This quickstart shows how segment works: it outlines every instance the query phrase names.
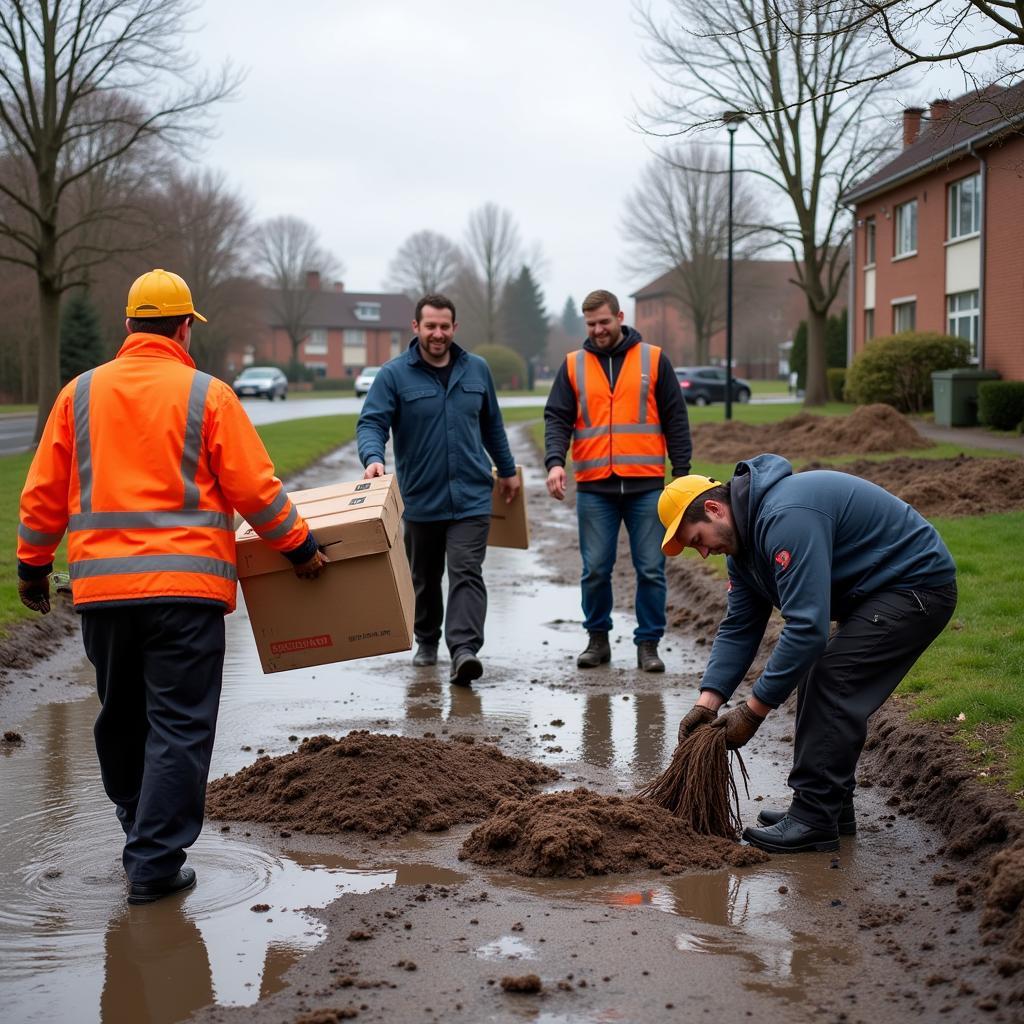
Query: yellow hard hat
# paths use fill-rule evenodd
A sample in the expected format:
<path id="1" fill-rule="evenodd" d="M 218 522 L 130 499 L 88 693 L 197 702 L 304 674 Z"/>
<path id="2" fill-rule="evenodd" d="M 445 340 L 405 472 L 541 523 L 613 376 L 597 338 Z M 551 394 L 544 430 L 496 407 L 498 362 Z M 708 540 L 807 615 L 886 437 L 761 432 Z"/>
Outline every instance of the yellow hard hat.
<path id="1" fill-rule="evenodd" d="M 203 322 L 208 322 L 194 307 L 190 291 L 185 281 L 177 274 L 161 269 L 155 269 L 136 278 L 129 291 L 126 312 L 128 318 L 137 319 L 191 315 Z"/>
<path id="2" fill-rule="evenodd" d="M 719 481 L 703 476 L 694 474 L 673 479 L 659 496 L 658 507 L 659 518 L 666 531 L 661 547 L 664 554 L 675 557 L 683 550 L 683 546 L 676 538 L 676 534 L 686 510 L 699 495 L 719 485 Z"/>

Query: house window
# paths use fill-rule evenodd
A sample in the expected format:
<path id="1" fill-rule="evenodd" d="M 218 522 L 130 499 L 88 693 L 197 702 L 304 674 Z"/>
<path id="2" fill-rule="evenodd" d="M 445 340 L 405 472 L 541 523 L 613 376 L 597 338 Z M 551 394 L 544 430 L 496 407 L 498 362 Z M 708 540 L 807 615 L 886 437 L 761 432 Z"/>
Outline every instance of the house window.
<path id="1" fill-rule="evenodd" d="M 951 184 L 949 191 L 948 237 L 950 240 L 979 233 L 981 223 L 981 190 L 980 175 L 976 174 Z"/>
<path id="2" fill-rule="evenodd" d="M 947 295 L 947 319 L 948 333 L 969 340 L 972 359 L 977 357 L 978 340 L 980 319 L 979 296 L 978 290 Z"/>
<path id="3" fill-rule="evenodd" d="M 311 372 L 314 377 L 318 378 L 322 378 L 326 377 L 327 371 L 327 367 L 326 363 L 320 362 L 305 362 L 306 369 Z"/>
<path id="4" fill-rule="evenodd" d="M 876 261 L 876 222 L 874 216 L 865 220 L 865 265 L 870 266 L 874 265 Z"/>
<path id="5" fill-rule="evenodd" d="M 354 309 L 354 314 L 357 319 L 361 321 L 366 321 L 379 322 L 381 318 L 381 303 L 377 302 L 357 302 Z"/>
<path id="6" fill-rule="evenodd" d="M 311 329 L 305 338 L 305 355 L 326 355 L 328 351 L 327 333 L 326 329 Z"/>
<path id="7" fill-rule="evenodd" d="M 893 303 L 893 333 L 900 333 L 914 330 L 916 323 L 916 300 Z"/>
<path id="8" fill-rule="evenodd" d="M 895 256 L 902 256 L 914 254 L 917 250 L 917 199 L 895 207 Z"/>
<path id="9" fill-rule="evenodd" d="M 871 340 L 875 335 L 875 309 L 868 309 L 864 311 L 864 332 L 865 340 Z"/>
<path id="10" fill-rule="evenodd" d="M 343 333 L 343 363 L 345 367 L 357 367 L 361 368 L 366 365 L 367 336 L 365 330 L 357 329 L 345 329 Z"/>
<path id="11" fill-rule="evenodd" d="M 390 339 L 390 357 L 395 358 L 402 353 L 404 346 L 405 339 L 402 331 L 392 331 Z"/>

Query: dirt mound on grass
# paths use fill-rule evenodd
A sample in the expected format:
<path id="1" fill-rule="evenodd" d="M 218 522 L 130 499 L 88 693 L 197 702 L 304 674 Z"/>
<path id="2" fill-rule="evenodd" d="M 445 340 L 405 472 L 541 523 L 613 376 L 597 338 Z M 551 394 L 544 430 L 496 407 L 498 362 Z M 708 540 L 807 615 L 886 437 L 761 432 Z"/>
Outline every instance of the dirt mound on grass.
<path id="1" fill-rule="evenodd" d="M 583 789 L 501 801 L 493 815 L 474 829 L 459 851 L 459 858 L 483 865 L 499 867 L 523 876 L 568 877 L 634 872 L 654 868 L 670 874 L 760 863 L 769 859 L 763 852 L 725 839 L 695 834 L 665 809 L 647 800 L 605 796 Z"/>
<path id="2" fill-rule="evenodd" d="M 338 740 L 322 734 L 304 741 L 296 752 L 274 758 L 263 757 L 234 775 L 210 783 L 206 810 L 210 817 L 271 823 L 317 834 L 354 830 L 374 835 L 399 834 L 412 830 L 442 831 L 458 823 L 483 818 L 504 798 L 525 796 L 533 786 L 559 777 L 559 772 L 529 761 L 507 757 L 491 745 L 410 738 L 356 731 Z"/>
<path id="3" fill-rule="evenodd" d="M 957 516 L 991 514 L 1024 507 L 1024 459 L 984 459 L 961 455 L 955 458 L 938 460 L 901 457 L 881 462 L 864 460 L 833 466 L 817 462 L 805 466 L 802 471 L 814 469 L 831 469 L 850 473 L 878 484 L 910 504 L 924 516 Z"/>
<path id="4" fill-rule="evenodd" d="M 765 452 L 773 452 L 788 458 L 800 458 L 895 451 L 931 447 L 933 443 L 921 435 L 907 418 L 887 404 L 859 406 L 849 416 L 831 417 L 800 413 L 774 424 L 752 424 L 733 421 L 695 426 L 692 430 L 694 455 L 702 461 L 737 462 Z"/>

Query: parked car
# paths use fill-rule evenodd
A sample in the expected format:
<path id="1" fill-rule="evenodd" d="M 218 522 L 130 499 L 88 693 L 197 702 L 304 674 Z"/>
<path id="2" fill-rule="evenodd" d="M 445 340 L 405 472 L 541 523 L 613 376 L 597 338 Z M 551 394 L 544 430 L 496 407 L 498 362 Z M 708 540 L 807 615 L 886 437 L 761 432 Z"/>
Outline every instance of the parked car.
<path id="1" fill-rule="evenodd" d="M 701 367 L 676 367 L 675 372 L 683 395 L 688 404 L 703 406 L 715 402 L 724 402 L 726 395 L 726 369 L 721 367 L 703 366 Z M 751 387 L 747 381 L 732 377 L 732 400 L 743 403 L 749 402 L 751 397 Z"/>
<path id="2" fill-rule="evenodd" d="M 279 369 L 275 367 L 260 367 L 252 366 L 244 369 L 233 382 L 232 386 L 235 393 L 238 397 L 251 396 L 263 397 L 272 401 L 276 398 L 283 400 L 287 399 L 288 389 L 288 381 L 286 375 Z"/>
<path id="3" fill-rule="evenodd" d="M 355 380 L 354 389 L 357 397 L 362 397 L 366 395 L 370 389 L 374 378 L 381 368 L 378 366 L 369 366 L 364 368 Z"/>

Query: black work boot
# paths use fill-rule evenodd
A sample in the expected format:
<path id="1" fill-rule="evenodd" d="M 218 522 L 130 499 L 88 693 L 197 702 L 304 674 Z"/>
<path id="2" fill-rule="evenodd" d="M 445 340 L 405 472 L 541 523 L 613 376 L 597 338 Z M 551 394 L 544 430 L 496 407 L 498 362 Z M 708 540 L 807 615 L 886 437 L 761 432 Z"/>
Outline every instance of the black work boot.
<path id="1" fill-rule="evenodd" d="M 413 658 L 413 665 L 419 667 L 433 666 L 437 664 L 438 647 L 437 643 L 420 642 Z"/>
<path id="2" fill-rule="evenodd" d="M 665 671 L 665 666 L 658 654 L 658 643 L 654 641 L 642 641 L 637 644 L 637 665 L 642 671 L 653 673 L 660 673 Z"/>
<path id="3" fill-rule="evenodd" d="M 610 662 L 611 653 L 607 632 L 600 632 L 590 631 L 587 648 L 577 657 L 577 666 L 582 669 L 591 668 Z"/>
<path id="4" fill-rule="evenodd" d="M 190 889 L 196 885 L 196 873 L 191 867 L 182 867 L 175 876 L 150 883 L 130 883 L 127 899 L 128 904 L 136 905 L 154 902 L 167 896 Z"/>
<path id="5" fill-rule="evenodd" d="M 799 821 L 786 814 L 773 826 L 761 828 L 745 828 L 742 834 L 742 839 L 754 846 L 771 853 L 824 852 L 835 851 L 839 849 L 838 829 L 834 828 L 830 830 L 816 828 Z"/>
<path id="6" fill-rule="evenodd" d="M 838 820 L 838 834 L 843 835 L 856 835 L 856 822 L 854 805 L 852 799 L 842 804 Z M 758 815 L 756 820 L 757 826 L 768 827 L 775 825 L 789 813 L 785 811 L 764 809 Z"/>
<path id="7" fill-rule="evenodd" d="M 450 675 L 450 683 L 461 686 L 470 686 L 473 681 L 481 677 L 483 673 L 483 666 L 479 659 L 469 649 L 464 649 L 453 653 Z"/>

